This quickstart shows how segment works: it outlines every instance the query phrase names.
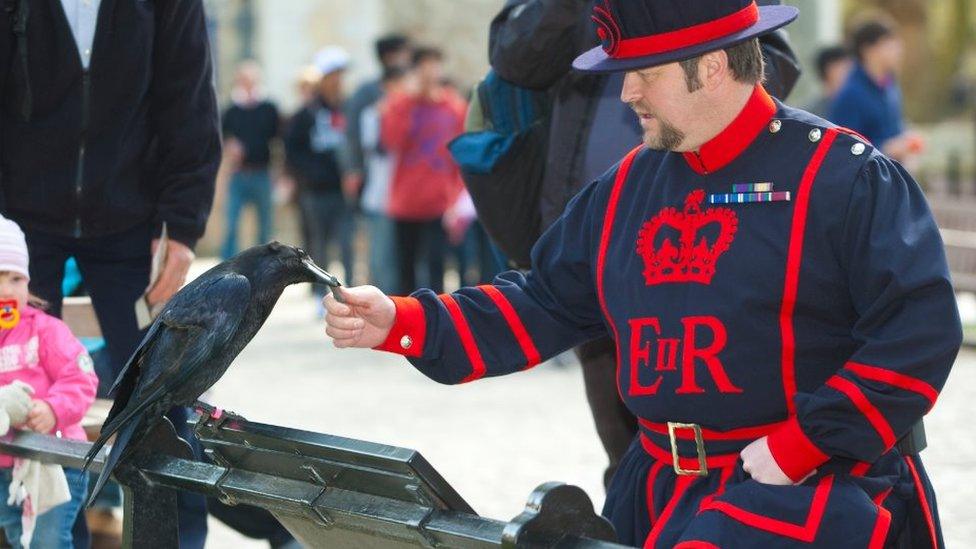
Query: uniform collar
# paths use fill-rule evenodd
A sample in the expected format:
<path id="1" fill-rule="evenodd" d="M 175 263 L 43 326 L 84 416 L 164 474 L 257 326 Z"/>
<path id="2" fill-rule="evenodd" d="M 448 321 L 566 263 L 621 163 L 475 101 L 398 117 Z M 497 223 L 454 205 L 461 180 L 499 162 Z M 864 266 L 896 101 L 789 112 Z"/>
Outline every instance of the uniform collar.
<path id="1" fill-rule="evenodd" d="M 761 85 L 757 85 L 753 93 L 741 112 L 730 124 L 715 137 L 700 147 L 699 151 L 682 153 L 685 160 L 694 171 L 702 175 L 713 173 L 723 168 L 743 153 L 761 133 L 776 113 L 777 108 L 775 102 Z"/>

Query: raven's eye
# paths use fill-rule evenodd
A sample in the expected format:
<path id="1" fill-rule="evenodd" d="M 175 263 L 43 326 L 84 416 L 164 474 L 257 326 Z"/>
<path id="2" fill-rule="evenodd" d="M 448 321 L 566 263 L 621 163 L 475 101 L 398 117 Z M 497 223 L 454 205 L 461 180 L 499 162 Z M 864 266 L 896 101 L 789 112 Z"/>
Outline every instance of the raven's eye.
<path id="1" fill-rule="evenodd" d="M 304 257 L 308 255 L 306 251 L 304 249 L 300 248 L 296 248 L 298 255 Z"/>

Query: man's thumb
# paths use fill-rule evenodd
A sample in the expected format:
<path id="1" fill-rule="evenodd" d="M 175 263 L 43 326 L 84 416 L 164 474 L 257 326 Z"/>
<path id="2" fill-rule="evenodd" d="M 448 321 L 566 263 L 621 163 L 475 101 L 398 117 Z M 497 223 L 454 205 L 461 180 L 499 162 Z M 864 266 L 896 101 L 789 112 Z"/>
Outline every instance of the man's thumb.
<path id="1" fill-rule="evenodd" d="M 360 286 L 356 287 L 344 287 L 333 289 L 337 293 L 336 298 L 341 301 L 350 306 L 369 307 L 375 300 L 379 292 L 375 287 L 369 286 Z"/>

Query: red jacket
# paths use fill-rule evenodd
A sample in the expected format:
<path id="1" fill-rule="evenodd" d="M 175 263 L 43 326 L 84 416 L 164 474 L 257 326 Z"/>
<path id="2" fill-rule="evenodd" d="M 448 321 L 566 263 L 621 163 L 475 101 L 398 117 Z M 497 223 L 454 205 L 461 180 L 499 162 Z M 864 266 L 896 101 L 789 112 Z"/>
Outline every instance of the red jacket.
<path id="1" fill-rule="evenodd" d="M 446 144 L 463 131 L 467 103 L 453 92 L 445 92 L 439 100 L 433 101 L 403 94 L 392 96 L 381 112 L 381 140 L 384 148 L 398 158 L 390 191 L 389 213 L 394 219 L 406 221 L 430 221 L 440 218 L 454 202 L 463 188 L 458 168 L 451 157 Z"/>

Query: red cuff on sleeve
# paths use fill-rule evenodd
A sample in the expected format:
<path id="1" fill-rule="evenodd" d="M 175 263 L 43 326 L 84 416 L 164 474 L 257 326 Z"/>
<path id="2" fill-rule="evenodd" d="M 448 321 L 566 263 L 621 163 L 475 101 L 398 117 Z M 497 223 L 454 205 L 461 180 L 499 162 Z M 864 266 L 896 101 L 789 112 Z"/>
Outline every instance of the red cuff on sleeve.
<path id="1" fill-rule="evenodd" d="M 416 358 L 422 356 L 424 347 L 426 331 L 426 321 L 425 312 L 421 303 L 418 299 L 411 297 L 398 297 L 392 296 L 396 309 L 396 315 L 394 324 L 386 340 L 374 349 Z"/>
<path id="2" fill-rule="evenodd" d="M 784 425 L 768 436 L 767 443 L 772 456 L 785 474 L 795 482 L 799 482 L 820 465 L 827 461 L 829 457 L 816 447 L 803 432 L 796 417 L 792 417 Z"/>

